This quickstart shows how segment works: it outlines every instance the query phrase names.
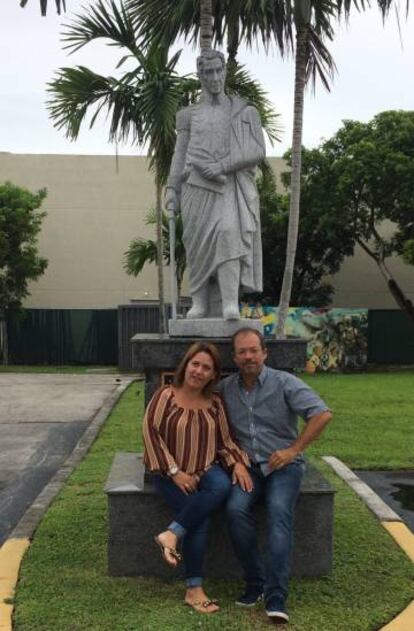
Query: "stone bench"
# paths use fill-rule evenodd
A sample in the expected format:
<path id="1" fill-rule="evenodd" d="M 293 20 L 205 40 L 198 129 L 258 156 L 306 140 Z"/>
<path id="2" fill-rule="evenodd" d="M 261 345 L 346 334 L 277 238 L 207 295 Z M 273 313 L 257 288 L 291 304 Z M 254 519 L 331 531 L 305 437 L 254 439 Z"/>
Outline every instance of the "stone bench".
<path id="1" fill-rule="evenodd" d="M 164 529 L 171 520 L 171 513 L 160 496 L 155 491 L 151 482 L 151 476 L 145 473 L 142 454 L 128 453 L 116 453 L 105 488 L 108 500 L 108 573 L 113 576 L 149 576 L 170 578 L 177 575 L 162 560 L 153 540 L 153 536 Z M 294 548 L 292 574 L 299 577 L 318 577 L 330 574 L 332 567 L 333 531 L 333 509 L 334 491 L 325 478 L 312 466 L 308 464 L 296 509 L 294 537 Z M 206 577 L 220 579 L 241 578 L 241 570 L 232 550 L 221 510 L 213 518 L 206 558 Z M 264 508 L 259 506 L 257 510 L 259 529 L 259 540 L 263 545 L 265 532 L 265 519 Z"/>

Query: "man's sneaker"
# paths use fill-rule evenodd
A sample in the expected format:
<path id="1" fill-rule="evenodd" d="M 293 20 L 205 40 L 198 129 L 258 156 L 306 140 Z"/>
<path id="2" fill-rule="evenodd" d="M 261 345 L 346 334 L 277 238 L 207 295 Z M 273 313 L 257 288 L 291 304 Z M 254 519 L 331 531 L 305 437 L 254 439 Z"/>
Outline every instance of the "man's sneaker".
<path id="1" fill-rule="evenodd" d="M 275 624 L 285 624 L 289 622 L 289 617 L 279 599 L 275 598 L 269 598 L 266 603 L 265 610 L 266 608 L 266 613 L 270 621 Z"/>
<path id="2" fill-rule="evenodd" d="M 252 607 L 259 602 L 263 600 L 263 591 L 255 587 L 248 587 L 244 593 L 237 599 L 235 604 L 239 606 L 246 607 Z"/>

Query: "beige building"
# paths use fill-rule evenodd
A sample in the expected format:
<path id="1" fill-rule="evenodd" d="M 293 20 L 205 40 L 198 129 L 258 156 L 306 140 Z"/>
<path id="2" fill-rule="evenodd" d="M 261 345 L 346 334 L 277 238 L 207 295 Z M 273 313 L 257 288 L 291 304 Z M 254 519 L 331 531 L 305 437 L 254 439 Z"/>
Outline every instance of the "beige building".
<path id="1" fill-rule="evenodd" d="M 40 253 L 50 261 L 46 273 L 30 287 L 31 294 L 24 304 L 28 308 L 113 308 L 134 299 L 157 299 L 157 279 L 155 266 L 147 266 L 138 278 L 128 276 L 122 268 L 122 257 L 131 240 L 137 237 L 150 238 L 154 237 L 154 227 L 146 225 L 146 213 L 154 206 L 155 194 L 152 176 L 148 171 L 146 157 L 122 156 L 117 160 L 112 156 L 34 155 L 0 153 L 0 182 L 9 181 L 34 191 L 46 187 L 49 193 L 43 207 L 47 212 L 39 242 Z M 358 251 L 355 256 L 346 260 L 338 274 L 332 280 L 335 288 L 334 307 L 397 308 L 376 266 L 363 251 Z M 414 303 L 414 267 L 406 265 L 399 260 L 393 260 L 389 265 L 406 294 Z M 285 168 L 282 158 L 271 158 L 270 162 L 277 174 Z M 166 295 L 169 299 L 168 270 L 165 276 Z"/>

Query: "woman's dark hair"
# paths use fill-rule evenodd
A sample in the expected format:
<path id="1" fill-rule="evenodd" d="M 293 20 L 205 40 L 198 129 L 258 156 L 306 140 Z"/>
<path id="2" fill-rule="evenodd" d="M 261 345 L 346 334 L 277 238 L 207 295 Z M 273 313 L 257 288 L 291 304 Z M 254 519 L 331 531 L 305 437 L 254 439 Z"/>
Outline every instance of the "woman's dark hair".
<path id="1" fill-rule="evenodd" d="M 182 386 L 184 382 L 185 372 L 188 364 L 196 354 L 203 352 L 209 355 L 213 362 L 215 374 L 214 378 L 203 388 L 203 394 L 209 395 L 219 380 L 221 375 L 221 360 L 219 352 L 216 346 L 208 342 L 196 342 L 191 345 L 180 362 L 174 374 L 173 385 L 178 388 Z"/>

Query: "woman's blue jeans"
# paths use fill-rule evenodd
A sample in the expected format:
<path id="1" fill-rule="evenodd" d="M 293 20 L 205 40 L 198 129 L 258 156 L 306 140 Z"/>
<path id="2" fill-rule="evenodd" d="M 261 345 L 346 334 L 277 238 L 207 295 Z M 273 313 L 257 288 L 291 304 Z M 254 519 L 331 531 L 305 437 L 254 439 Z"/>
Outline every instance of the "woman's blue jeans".
<path id="1" fill-rule="evenodd" d="M 187 495 L 183 493 L 175 483 L 169 478 L 154 474 L 154 484 L 157 490 L 163 497 L 173 512 L 175 521 L 181 528 L 177 529 L 171 528 L 177 534 L 183 534 L 183 555 L 186 580 L 188 587 L 202 585 L 204 557 L 205 553 L 210 515 L 225 502 L 232 488 L 230 477 L 219 465 L 214 465 L 202 475 L 196 492 Z"/>
<path id="2" fill-rule="evenodd" d="M 236 554 L 243 568 L 248 589 L 264 591 L 265 601 L 275 603 L 283 612 L 288 590 L 292 551 L 294 511 L 305 467 L 303 463 L 293 463 L 264 477 L 259 467 L 253 465 L 250 469 L 254 487 L 250 494 L 242 490 L 239 485 L 234 486 L 226 507 L 227 517 L 230 535 Z M 265 551 L 266 565 L 265 567 L 258 549 L 256 526 L 253 508 L 262 497 L 265 503 L 267 522 L 267 546 Z"/>

